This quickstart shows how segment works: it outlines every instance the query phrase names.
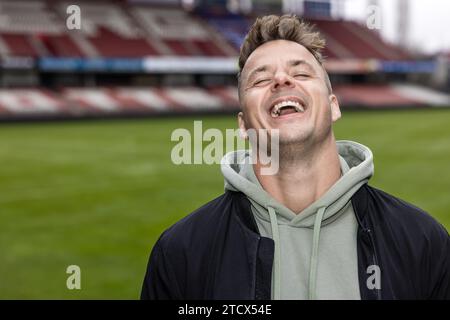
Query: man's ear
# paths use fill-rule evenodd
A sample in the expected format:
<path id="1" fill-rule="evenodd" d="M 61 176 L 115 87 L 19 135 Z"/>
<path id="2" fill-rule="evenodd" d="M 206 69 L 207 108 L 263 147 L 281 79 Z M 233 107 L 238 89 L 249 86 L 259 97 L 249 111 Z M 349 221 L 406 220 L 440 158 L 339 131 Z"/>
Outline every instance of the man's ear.
<path id="1" fill-rule="evenodd" d="M 332 117 L 332 121 L 334 122 L 341 118 L 341 113 L 339 103 L 337 97 L 333 94 L 332 93 L 329 97 L 330 101 L 330 105 Z"/>
<path id="2" fill-rule="evenodd" d="M 248 138 L 247 129 L 245 125 L 244 115 L 242 111 L 238 113 L 238 123 L 240 131 L 240 135 L 242 139 L 247 140 Z"/>

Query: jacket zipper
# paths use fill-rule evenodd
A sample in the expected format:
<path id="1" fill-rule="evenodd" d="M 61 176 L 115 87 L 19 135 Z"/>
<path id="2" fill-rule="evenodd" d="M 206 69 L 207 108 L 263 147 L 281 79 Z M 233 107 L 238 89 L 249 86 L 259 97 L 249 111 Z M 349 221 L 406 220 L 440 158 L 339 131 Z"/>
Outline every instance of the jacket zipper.
<path id="1" fill-rule="evenodd" d="M 379 267 L 378 261 L 375 249 L 374 241 L 372 236 L 372 232 L 370 228 L 364 228 L 363 226 L 363 231 L 367 233 L 369 237 L 370 242 L 372 249 L 372 260 L 373 264 Z M 377 295 L 377 300 L 381 300 L 381 287 L 380 289 L 376 289 Z M 381 279 L 380 280 L 381 282 Z"/>
<path id="2" fill-rule="evenodd" d="M 352 205 L 359 227 L 362 228 L 362 231 L 367 234 L 369 239 L 372 251 L 372 264 L 373 264 L 379 267 L 377 255 L 376 254 L 374 241 L 372 235 L 372 231 L 370 228 L 366 228 L 363 224 L 360 218 L 354 205 L 353 201 L 352 200 Z M 376 289 L 377 293 L 376 294 L 377 300 L 382 300 L 381 293 L 381 287 L 380 289 Z"/>

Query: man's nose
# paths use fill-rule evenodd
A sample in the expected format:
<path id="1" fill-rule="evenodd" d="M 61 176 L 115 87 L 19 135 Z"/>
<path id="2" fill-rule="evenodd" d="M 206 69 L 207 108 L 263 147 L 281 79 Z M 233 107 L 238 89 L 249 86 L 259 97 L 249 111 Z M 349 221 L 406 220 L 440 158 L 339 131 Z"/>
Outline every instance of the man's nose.
<path id="1" fill-rule="evenodd" d="M 287 87 L 291 88 L 294 87 L 294 82 L 292 78 L 285 72 L 277 72 L 274 77 L 274 81 L 272 86 L 272 90 L 274 91 L 278 90 L 283 87 Z"/>

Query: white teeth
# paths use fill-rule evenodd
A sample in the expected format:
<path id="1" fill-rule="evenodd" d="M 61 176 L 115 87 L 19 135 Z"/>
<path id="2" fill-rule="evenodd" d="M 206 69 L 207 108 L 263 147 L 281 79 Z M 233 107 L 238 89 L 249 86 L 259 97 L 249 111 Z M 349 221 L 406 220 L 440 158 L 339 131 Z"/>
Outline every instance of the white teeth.
<path id="1" fill-rule="evenodd" d="M 304 107 L 299 103 L 295 101 L 294 101 L 286 100 L 288 101 L 283 101 L 275 105 L 272 109 L 271 115 L 274 117 L 278 117 L 280 115 L 280 111 L 283 107 L 290 106 L 295 108 L 296 112 L 304 112 Z"/>

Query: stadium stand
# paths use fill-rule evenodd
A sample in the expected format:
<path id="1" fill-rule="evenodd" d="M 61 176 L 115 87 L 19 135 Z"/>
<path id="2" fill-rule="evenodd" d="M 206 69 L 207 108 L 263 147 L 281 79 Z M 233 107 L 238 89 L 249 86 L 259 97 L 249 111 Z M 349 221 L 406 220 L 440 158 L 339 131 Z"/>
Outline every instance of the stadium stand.
<path id="1" fill-rule="evenodd" d="M 246 32 L 250 26 L 252 19 L 236 15 L 225 17 L 207 17 L 203 19 L 199 16 L 194 16 L 177 7 L 157 8 L 139 5 L 126 6 L 111 2 L 102 2 L 96 3 L 80 2 L 83 12 L 83 27 L 80 32 L 67 32 L 64 21 L 65 11 L 70 2 L 62 2 L 50 7 L 47 2 L 29 1 L 10 1 L 0 2 L 0 11 L 2 15 L 0 22 L 0 37 L 10 56 L 41 56 L 52 55 L 64 57 L 77 56 L 127 57 L 153 55 L 198 56 L 235 56 Z M 328 44 L 325 55 L 331 58 L 343 59 L 348 58 L 395 60 L 406 60 L 412 57 L 398 47 L 386 43 L 374 32 L 353 21 L 312 19 L 311 21 L 326 37 Z"/>
<path id="2" fill-rule="evenodd" d="M 27 56 L 34 57 L 50 55 L 64 57 L 77 56 L 96 57 L 135 57 L 160 55 L 203 56 L 231 56 L 236 55 L 236 51 L 222 38 L 210 30 L 210 26 L 205 22 L 191 16 L 177 7 L 165 8 L 157 8 L 135 5 L 130 8 L 113 2 L 103 2 L 93 3 L 85 1 L 78 3 L 83 13 L 83 26 L 80 32 L 67 32 L 65 26 L 66 8 L 72 3 L 68 2 L 60 2 L 50 6 L 47 2 L 27 1 L 6 1 L 0 3 L 0 11 L 2 15 L 0 22 L 0 40 L 5 48 L 4 53 L 13 56 Z"/>
<path id="3" fill-rule="evenodd" d="M 413 58 L 400 49 L 383 41 L 376 33 L 355 22 L 338 20 L 339 21 L 325 20 L 310 20 L 317 26 L 321 33 L 325 35 L 328 45 L 325 51 L 325 55 L 329 57 L 341 59 L 351 58 L 364 59 L 401 60 L 407 60 Z"/>
<path id="4" fill-rule="evenodd" d="M 231 56 L 237 53 L 233 48 L 222 39 L 219 39 L 207 23 L 198 18 L 194 18 L 178 8 L 153 8 L 136 6 L 130 10 L 132 14 L 152 38 L 157 41 L 159 48 L 165 46 L 164 51 L 169 55 L 192 56 Z"/>
<path id="5" fill-rule="evenodd" d="M 114 88 L 66 88 L 59 91 L 51 91 L 44 89 L 0 89 L 0 115 L 4 118 L 14 118 L 18 115 L 53 115 L 57 113 L 62 116 L 77 116 L 81 117 L 99 114 L 151 114 L 184 113 L 194 111 L 209 111 L 224 112 L 232 110 L 236 111 L 239 107 L 235 87 L 219 87 L 208 89 L 193 87 L 163 88 L 140 87 L 118 87 Z M 376 109 L 377 108 L 437 106 L 450 104 L 450 100 L 448 95 L 413 85 L 365 85 L 345 85 L 337 86 L 333 89 L 341 104 L 347 107 Z"/>
<path id="6" fill-rule="evenodd" d="M 31 1 L 2 1 L 0 4 L 1 17 L 0 22 L 0 40 L 3 44 L 4 50 L 1 55 L 38 57 L 47 54 L 45 47 L 39 39 L 39 35 L 45 34 L 51 36 L 63 34 L 65 25 L 61 23 L 56 14 L 48 10 L 45 2 Z"/>
<path id="7" fill-rule="evenodd" d="M 235 61 L 245 34 L 256 17 L 223 11 L 219 14 L 201 11 L 187 11 L 178 5 L 162 5 L 159 0 L 146 5 L 141 1 L 78 1 L 82 14 L 82 30 L 68 30 L 66 26 L 67 8 L 72 2 L 53 0 L 40 1 L 24 0 L 5 0 L 0 2 L 0 56 L 4 72 L 0 76 L 0 119 L 39 115 L 81 116 L 136 113 L 153 115 L 161 113 L 220 112 L 238 109 L 235 69 L 223 66 L 231 59 Z M 366 108 L 450 105 L 449 95 L 422 86 L 405 83 L 406 73 L 411 71 L 422 58 L 384 40 L 375 32 L 356 22 L 326 17 L 309 19 L 326 38 L 328 44 L 324 54 L 327 58 L 326 66 L 332 77 L 340 75 L 339 81 L 335 82 L 334 90 L 344 107 Z M 23 85 L 12 85 L 7 81 L 17 79 L 16 58 L 32 59 L 25 70 L 18 70 L 28 75 Z M 185 65 L 202 67 L 190 74 L 171 68 L 171 62 L 167 58 L 175 59 Z M 369 75 L 382 74 L 378 81 L 371 82 Z M 433 65 L 427 62 L 425 72 L 432 73 Z M 158 71 L 146 69 L 149 65 L 156 66 Z M 13 61 L 10 69 L 4 67 Z M 106 84 L 98 79 L 108 79 Z M 34 86 L 28 84 L 36 79 Z M 208 77 L 210 73 L 217 78 Z M 403 84 L 398 84 L 399 77 Z"/>

